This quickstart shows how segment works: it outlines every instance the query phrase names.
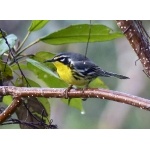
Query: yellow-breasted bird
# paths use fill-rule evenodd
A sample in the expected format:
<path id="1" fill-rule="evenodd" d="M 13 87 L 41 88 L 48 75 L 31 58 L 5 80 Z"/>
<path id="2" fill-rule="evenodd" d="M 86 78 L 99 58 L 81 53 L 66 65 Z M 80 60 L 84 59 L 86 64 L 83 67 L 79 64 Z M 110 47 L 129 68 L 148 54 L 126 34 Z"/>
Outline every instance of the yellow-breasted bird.
<path id="1" fill-rule="evenodd" d="M 90 59 L 83 55 L 78 53 L 68 52 L 64 52 L 57 55 L 53 58 L 49 60 L 44 61 L 47 62 L 52 62 L 55 66 L 57 70 L 59 77 L 67 83 L 71 85 L 70 87 L 74 86 L 72 85 L 81 86 L 85 85 L 86 89 L 91 81 L 99 76 L 108 77 L 115 77 L 121 79 L 129 79 L 128 77 L 114 73 L 105 71 L 94 63 Z"/>

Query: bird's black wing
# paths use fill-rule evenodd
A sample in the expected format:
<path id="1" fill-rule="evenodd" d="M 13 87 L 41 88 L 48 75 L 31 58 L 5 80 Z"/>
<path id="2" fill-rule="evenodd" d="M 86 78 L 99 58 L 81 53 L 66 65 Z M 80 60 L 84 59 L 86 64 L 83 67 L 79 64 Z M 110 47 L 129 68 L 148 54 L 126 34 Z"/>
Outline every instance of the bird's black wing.
<path id="1" fill-rule="evenodd" d="M 99 76 L 103 76 L 108 77 L 111 75 L 107 74 L 108 73 L 96 65 L 91 61 L 74 61 L 74 65 L 73 65 L 75 70 L 78 70 L 76 71 L 80 73 L 80 74 L 90 78 L 95 78 Z"/>
<path id="2" fill-rule="evenodd" d="M 105 71 L 101 68 L 95 64 L 91 61 L 75 61 L 74 63 L 75 71 L 76 69 L 78 73 L 79 72 L 81 76 L 84 76 L 88 78 L 89 79 L 95 78 L 99 76 L 108 77 L 115 77 L 121 79 L 129 79 L 129 77 L 128 77 L 114 73 L 106 71 Z"/>

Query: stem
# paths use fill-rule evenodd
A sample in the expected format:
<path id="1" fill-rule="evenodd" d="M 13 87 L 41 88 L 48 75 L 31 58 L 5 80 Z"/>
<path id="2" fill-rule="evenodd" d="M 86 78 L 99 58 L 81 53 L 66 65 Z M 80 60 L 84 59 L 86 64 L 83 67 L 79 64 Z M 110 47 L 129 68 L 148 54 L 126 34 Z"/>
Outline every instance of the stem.
<path id="1" fill-rule="evenodd" d="M 24 39 L 20 45 L 17 50 L 18 53 L 22 47 L 29 36 L 31 32 L 28 31 Z"/>
<path id="2" fill-rule="evenodd" d="M 25 51 L 27 49 L 40 41 L 40 39 L 37 39 L 37 40 L 31 43 L 27 46 L 18 52 L 15 57 L 19 56 L 19 55 Z"/>

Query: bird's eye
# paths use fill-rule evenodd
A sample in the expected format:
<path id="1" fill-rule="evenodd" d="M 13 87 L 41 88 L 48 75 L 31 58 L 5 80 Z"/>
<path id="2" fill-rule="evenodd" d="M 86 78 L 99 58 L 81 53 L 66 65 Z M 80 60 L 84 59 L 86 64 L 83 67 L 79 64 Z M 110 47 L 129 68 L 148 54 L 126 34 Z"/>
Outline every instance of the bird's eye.
<path id="1" fill-rule="evenodd" d="M 64 62 L 65 60 L 65 58 L 61 58 L 60 61 L 60 62 Z"/>

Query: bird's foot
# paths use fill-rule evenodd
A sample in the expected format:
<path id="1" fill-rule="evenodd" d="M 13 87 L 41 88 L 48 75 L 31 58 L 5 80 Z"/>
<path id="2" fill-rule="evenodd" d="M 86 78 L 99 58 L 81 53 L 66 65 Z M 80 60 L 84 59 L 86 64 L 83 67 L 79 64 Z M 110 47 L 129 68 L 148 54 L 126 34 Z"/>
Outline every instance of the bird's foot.
<path id="1" fill-rule="evenodd" d="M 84 92 L 88 87 L 88 85 L 87 85 L 82 89 L 82 93 L 84 93 Z M 86 101 L 88 99 L 86 98 L 82 98 L 82 101 Z"/>
<path id="2" fill-rule="evenodd" d="M 64 91 L 65 95 L 65 99 L 68 99 L 68 104 L 69 106 L 72 98 L 68 98 L 68 93 L 72 88 L 73 90 L 73 85 L 71 85 Z"/>

